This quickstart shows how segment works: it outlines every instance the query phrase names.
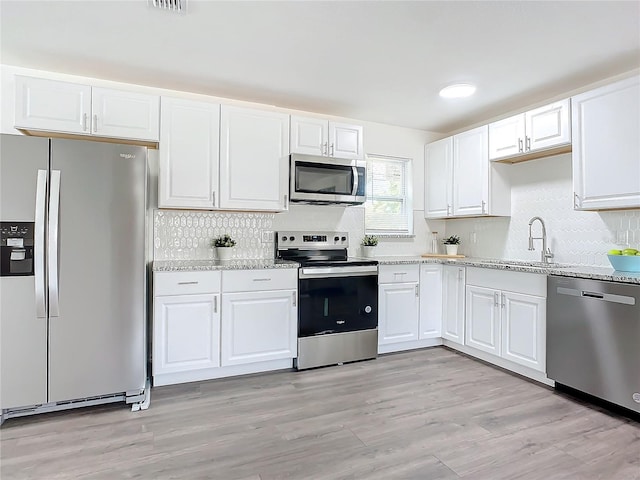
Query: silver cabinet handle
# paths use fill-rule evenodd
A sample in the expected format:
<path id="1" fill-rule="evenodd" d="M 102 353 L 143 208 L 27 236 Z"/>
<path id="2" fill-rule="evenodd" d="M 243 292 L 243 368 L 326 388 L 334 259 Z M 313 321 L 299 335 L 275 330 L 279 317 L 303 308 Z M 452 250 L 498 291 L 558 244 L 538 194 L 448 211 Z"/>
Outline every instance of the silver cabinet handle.
<path id="1" fill-rule="evenodd" d="M 458 269 L 458 275 L 457 277 L 461 282 L 462 278 L 463 269 L 461 268 Z"/>
<path id="2" fill-rule="evenodd" d="M 93 117 L 93 129 L 94 133 L 98 131 L 98 118 L 97 114 L 94 114 Z"/>
<path id="3" fill-rule="evenodd" d="M 178 282 L 178 285 L 194 285 L 200 283 L 197 281 L 187 281 L 183 282 Z"/>
<path id="4" fill-rule="evenodd" d="M 87 115 L 85 112 L 83 115 L 83 131 L 87 131 Z"/>
<path id="5" fill-rule="evenodd" d="M 252 281 L 257 282 L 270 281 L 273 279 L 269 278 L 254 278 Z"/>
<path id="6" fill-rule="evenodd" d="M 217 295 L 215 296 L 214 297 L 214 313 L 217 313 L 218 308 L 217 307 L 217 303 L 218 303 L 217 299 L 218 299 Z"/>
<path id="7" fill-rule="evenodd" d="M 212 199 L 213 207 L 216 207 L 216 194 L 215 190 L 213 191 L 212 192 Z"/>
<path id="8" fill-rule="evenodd" d="M 486 202 L 483 200 L 481 203 L 481 213 L 484 214 L 485 212 Z"/>
<path id="9" fill-rule="evenodd" d="M 520 153 L 523 152 L 523 140 L 520 138 L 518 138 L 518 150 Z"/>
<path id="10" fill-rule="evenodd" d="M 531 149 L 531 138 L 527 136 L 526 139 L 526 151 L 530 151 Z"/>
<path id="11" fill-rule="evenodd" d="M 416 284 L 415 289 L 415 296 L 418 297 L 419 297 L 419 284 Z"/>
<path id="12" fill-rule="evenodd" d="M 446 216 L 449 216 L 450 214 L 450 206 L 451 205 L 447 204 Z"/>
<path id="13" fill-rule="evenodd" d="M 297 306 L 297 301 L 296 292 L 292 292 L 292 304 L 294 307 Z"/>
<path id="14" fill-rule="evenodd" d="M 49 224 L 48 247 L 48 268 L 49 290 L 49 313 L 50 317 L 59 317 L 58 263 L 59 218 L 60 185 L 61 179 L 61 172 L 58 170 L 51 170 L 51 179 L 49 205 Z"/>
<path id="15" fill-rule="evenodd" d="M 288 195 L 285 194 L 284 197 L 284 210 L 288 210 L 288 205 L 289 207 L 288 200 Z"/>
<path id="16" fill-rule="evenodd" d="M 322 155 L 327 156 L 328 154 L 328 142 L 324 142 L 321 147 L 322 151 Z"/>
<path id="17" fill-rule="evenodd" d="M 574 208 L 581 208 L 581 200 L 578 194 L 574 192 Z"/>
<path id="18" fill-rule="evenodd" d="M 330 152 L 329 156 L 334 156 L 334 146 L 333 142 L 330 146 Z"/>
<path id="19" fill-rule="evenodd" d="M 36 312 L 37 318 L 46 318 L 46 312 L 45 275 L 45 218 L 46 202 L 47 170 L 38 170 L 37 175 L 37 184 L 35 208 L 34 243 L 34 272 L 35 282 Z"/>
<path id="20" fill-rule="evenodd" d="M 499 302 L 498 297 L 499 293 L 498 292 L 494 292 L 494 307 L 498 307 Z"/>
<path id="21" fill-rule="evenodd" d="M 392 274 L 397 275 L 405 275 L 408 273 L 406 272 L 395 272 Z"/>
<path id="22" fill-rule="evenodd" d="M 501 293 L 501 308 L 505 308 L 506 300 L 505 294 L 503 293 Z"/>

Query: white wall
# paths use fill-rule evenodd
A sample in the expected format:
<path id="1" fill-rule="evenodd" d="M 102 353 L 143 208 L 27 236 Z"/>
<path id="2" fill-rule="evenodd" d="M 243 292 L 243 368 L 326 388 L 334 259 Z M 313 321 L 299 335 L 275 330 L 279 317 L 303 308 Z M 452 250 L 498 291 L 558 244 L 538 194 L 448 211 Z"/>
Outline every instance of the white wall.
<path id="1" fill-rule="evenodd" d="M 469 256 L 540 261 L 541 241 L 535 241 L 535 251 L 528 251 L 528 222 L 534 216 L 542 216 L 546 225 L 548 244 L 555 256 L 554 262 L 599 266 L 610 266 L 606 254 L 609 249 L 629 245 L 640 250 L 640 210 L 590 212 L 573 210 L 571 154 L 564 154 L 542 159 L 511 165 L 508 172 L 512 187 L 511 195 L 512 209 L 511 218 L 483 218 L 447 220 L 446 235 L 459 234 L 462 240 L 460 251 Z M 537 221 L 533 231 L 535 237 L 540 236 L 540 227 Z M 618 243 L 618 237 L 627 240 Z"/>

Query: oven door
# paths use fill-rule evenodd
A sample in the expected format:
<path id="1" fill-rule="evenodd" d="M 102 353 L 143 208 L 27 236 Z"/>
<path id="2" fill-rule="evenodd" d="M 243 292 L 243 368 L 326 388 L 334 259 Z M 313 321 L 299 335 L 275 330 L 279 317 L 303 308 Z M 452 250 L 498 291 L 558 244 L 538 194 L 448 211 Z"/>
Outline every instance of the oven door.
<path id="1" fill-rule="evenodd" d="M 364 165 L 357 166 L 355 161 L 348 160 L 332 159 L 330 163 L 325 159 L 317 159 L 311 156 L 291 155 L 290 192 L 291 201 L 307 203 L 334 203 L 357 204 L 363 203 L 366 199 L 365 194 L 366 173 Z"/>
<path id="2" fill-rule="evenodd" d="M 378 328 L 378 283 L 377 266 L 355 266 L 353 267 L 304 267 L 300 269 L 299 282 L 299 304 L 298 337 L 304 337 Z"/>

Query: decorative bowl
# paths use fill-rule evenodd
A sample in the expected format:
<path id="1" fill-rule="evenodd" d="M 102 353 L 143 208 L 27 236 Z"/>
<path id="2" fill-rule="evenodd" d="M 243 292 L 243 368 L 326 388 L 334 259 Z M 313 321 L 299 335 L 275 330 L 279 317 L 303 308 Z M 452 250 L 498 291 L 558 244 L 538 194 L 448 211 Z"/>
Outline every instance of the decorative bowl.
<path id="1" fill-rule="evenodd" d="M 635 273 L 640 272 L 640 256 L 622 255 L 607 255 L 608 258 L 612 266 L 616 271 L 627 272 L 633 272 Z"/>

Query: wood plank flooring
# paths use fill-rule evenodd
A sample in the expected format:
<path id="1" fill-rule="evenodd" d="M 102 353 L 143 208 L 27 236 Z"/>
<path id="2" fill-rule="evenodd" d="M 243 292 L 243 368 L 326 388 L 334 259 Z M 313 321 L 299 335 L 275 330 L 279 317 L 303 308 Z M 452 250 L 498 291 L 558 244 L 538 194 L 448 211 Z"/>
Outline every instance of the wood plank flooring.
<path id="1" fill-rule="evenodd" d="M 592 480 L 640 480 L 640 424 L 573 399 L 447 349 L 440 347 L 380 357 L 376 360 L 301 372 L 281 372 L 152 389 L 151 408 L 134 414 L 120 404 L 7 420 L 1 430 L 0 479 L 207 479 L 234 480 L 309 479 L 355 479 Z"/>

